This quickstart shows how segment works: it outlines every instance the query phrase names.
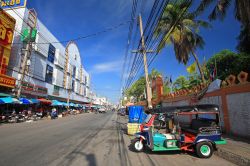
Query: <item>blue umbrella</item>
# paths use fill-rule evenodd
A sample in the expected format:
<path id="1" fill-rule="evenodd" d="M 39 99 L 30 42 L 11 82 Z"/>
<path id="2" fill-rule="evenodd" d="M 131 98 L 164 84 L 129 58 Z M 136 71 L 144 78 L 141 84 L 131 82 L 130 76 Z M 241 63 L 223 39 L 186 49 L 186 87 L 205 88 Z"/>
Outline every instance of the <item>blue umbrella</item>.
<path id="1" fill-rule="evenodd" d="M 0 104 L 6 104 L 1 100 L 0 100 Z"/>
<path id="2" fill-rule="evenodd" d="M 5 98 L 0 98 L 0 103 L 5 104 L 9 104 L 14 103 L 15 105 L 15 103 L 19 104 L 20 102 L 20 101 L 14 98 L 10 97 L 3 97 Z"/>
<path id="3" fill-rule="evenodd" d="M 12 97 L 3 97 L 5 98 L 0 98 L 0 102 L 3 104 L 9 104 L 13 102 Z"/>
<path id="4" fill-rule="evenodd" d="M 62 102 L 63 106 L 67 106 L 69 105 L 65 102 Z"/>
<path id="5" fill-rule="evenodd" d="M 32 101 L 29 100 L 25 98 L 21 98 L 19 100 L 21 105 L 22 104 L 32 104 Z"/>
<path id="6" fill-rule="evenodd" d="M 31 102 L 35 104 L 40 103 L 40 101 L 36 99 L 31 99 Z"/>
<path id="7" fill-rule="evenodd" d="M 69 106 L 74 107 L 75 107 L 75 104 L 73 103 L 69 103 Z"/>
<path id="8" fill-rule="evenodd" d="M 52 104 L 50 105 L 55 106 L 63 106 L 63 102 L 61 102 L 57 100 L 52 100 Z"/>
<path id="9" fill-rule="evenodd" d="M 77 104 L 75 105 L 79 108 L 83 107 L 81 106 L 83 105 Z"/>

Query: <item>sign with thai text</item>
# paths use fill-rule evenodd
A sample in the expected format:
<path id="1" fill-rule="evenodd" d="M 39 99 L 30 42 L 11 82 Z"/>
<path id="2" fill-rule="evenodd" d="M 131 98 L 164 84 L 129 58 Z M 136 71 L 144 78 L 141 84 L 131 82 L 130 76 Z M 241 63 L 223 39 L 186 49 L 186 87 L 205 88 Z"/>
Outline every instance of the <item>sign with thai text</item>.
<path id="1" fill-rule="evenodd" d="M 10 88 L 14 88 L 16 83 L 16 82 L 15 78 L 10 77 L 5 75 L 0 74 L 0 86 L 9 87 Z"/>
<path id="2" fill-rule="evenodd" d="M 36 85 L 26 82 L 22 82 L 22 93 L 34 95 L 39 96 L 46 96 L 48 91 L 49 90 L 45 87 L 41 87 L 43 86 Z"/>
<path id="3" fill-rule="evenodd" d="M 5 9 L 18 8 L 22 7 L 26 7 L 26 4 L 27 0 L 0 0 L 0 2 L 1 8 Z"/>
<path id="4" fill-rule="evenodd" d="M 0 10 L 0 74 L 6 74 L 9 61 L 11 50 L 11 46 L 13 38 L 14 31 L 16 22 L 14 18 L 13 18 L 3 10 Z"/>

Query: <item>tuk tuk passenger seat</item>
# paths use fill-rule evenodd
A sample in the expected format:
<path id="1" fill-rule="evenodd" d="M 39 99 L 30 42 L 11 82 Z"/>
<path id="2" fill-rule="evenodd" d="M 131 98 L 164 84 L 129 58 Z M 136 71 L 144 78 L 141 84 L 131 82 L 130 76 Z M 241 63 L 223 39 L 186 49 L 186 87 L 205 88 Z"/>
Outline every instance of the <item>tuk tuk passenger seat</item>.
<path id="1" fill-rule="evenodd" d="M 183 131 L 188 132 L 193 134 L 197 134 L 199 133 L 199 129 L 202 127 L 211 127 L 214 121 L 209 120 L 197 119 L 192 119 L 190 128 L 182 128 Z"/>

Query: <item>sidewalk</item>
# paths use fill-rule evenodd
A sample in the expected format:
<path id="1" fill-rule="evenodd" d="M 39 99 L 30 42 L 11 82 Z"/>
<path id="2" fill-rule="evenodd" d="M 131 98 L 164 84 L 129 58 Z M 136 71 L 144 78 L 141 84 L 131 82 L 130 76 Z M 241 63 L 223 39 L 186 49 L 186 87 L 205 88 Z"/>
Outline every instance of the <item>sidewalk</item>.
<path id="1" fill-rule="evenodd" d="M 223 137 L 227 140 L 227 144 L 218 146 L 218 150 L 214 153 L 217 155 L 237 165 L 242 166 L 250 166 L 250 141 L 248 140 L 242 139 L 235 137 L 224 135 Z"/>

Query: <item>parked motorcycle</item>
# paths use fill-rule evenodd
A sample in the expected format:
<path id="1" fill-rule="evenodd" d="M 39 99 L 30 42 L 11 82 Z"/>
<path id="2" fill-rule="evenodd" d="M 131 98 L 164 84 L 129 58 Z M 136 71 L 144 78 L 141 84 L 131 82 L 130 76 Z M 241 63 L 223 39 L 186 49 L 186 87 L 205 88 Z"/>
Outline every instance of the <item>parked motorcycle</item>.
<path id="1" fill-rule="evenodd" d="M 35 114 L 34 113 L 31 117 L 31 118 L 33 121 L 37 121 L 38 119 L 37 120 L 37 115 Z"/>
<path id="2" fill-rule="evenodd" d="M 0 118 L 1 122 L 2 123 L 7 123 L 8 121 L 8 116 L 4 115 L 1 115 L 1 120 Z"/>
<path id="3" fill-rule="evenodd" d="M 8 118 L 8 123 L 17 123 L 18 121 L 18 116 L 16 115 L 10 115 Z"/>
<path id="4" fill-rule="evenodd" d="M 42 112 L 38 112 L 35 114 L 37 119 L 39 120 L 42 119 L 43 115 L 43 113 Z"/>
<path id="5" fill-rule="evenodd" d="M 26 118 L 25 120 L 25 115 L 21 114 L 18 114 L 17 117 L 18 117 L 17 122 L 25 122 Z"/>

